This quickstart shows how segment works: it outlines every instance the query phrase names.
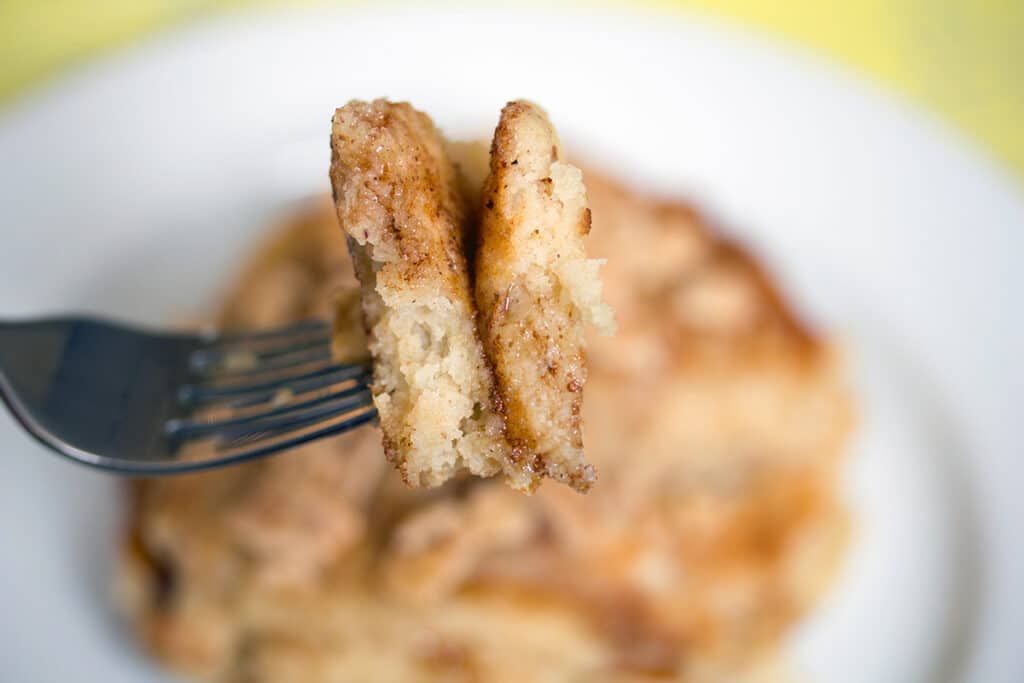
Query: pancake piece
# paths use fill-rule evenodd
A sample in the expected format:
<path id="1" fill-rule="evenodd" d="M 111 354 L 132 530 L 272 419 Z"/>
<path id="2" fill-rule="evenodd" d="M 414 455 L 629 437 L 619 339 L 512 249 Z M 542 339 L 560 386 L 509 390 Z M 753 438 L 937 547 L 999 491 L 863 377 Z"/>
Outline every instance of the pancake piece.
<path id="1" fill-rule="evenodd" d="M 476 329 L 464 243 L 468 215 L 456 168 L 445 153 L 445 141 L 427 116 L 407 104 L 378 100 L 371 103 L 354 101 L 336 111 L 332 124 L 330 173 L 336 209 L 362 290 L 363 317 L 374 362 L 374 400 L 379 412 L 386 456 L 398 467 L 406 484 L 413 487 L 437 487 L 463 467 L 479 477 L 500 473 L 508 448 L 504 440 L 501 418 L 491 409 L 492 379 Z"/>
<path id="2" fill-rule="evenodd" d="M 504 416 L 512 460 L 538 477 L 547 476 L 585 493 L 596 479 L 596 471 L 584 459 L 581 423 L 582 393 L 587 374 L 584 350 L 584 322 L 610 333 L 615 326 L 610 309 L 601 302 L 600 261 L 586 259 L 583 238 L 589 233 L 591 217 L 581 171 L 561 160 L 560 140 L 542 108 L 523 100 L 511 102 L 503 109 L 492 143 L 489 174 L 484 186 L 482 215 L 475 269 L 475 294 L 480 317 L 480 335 L 495 372 L 497 394 L 496 409 Z"/>
<path id="3" fill-rule="evenodd" d="M 587 261 L 582 243 L 591 223 L 581 171 L 558 160 L 559 140 L 542 109 L 526 101 L 511 102 L 502 112 L 487 165 L 478 145 L 447 142 L 426 116 L 404 103 L 352 102 L 337 111 L 333 121 L 331 175 L 337 212 L 361 287 L 361 308 L 374 362 L 374 397 L 383 427 L 385 452 L 411 487 L 436 487 L 464 468 L 481 477 L 503 472 L 513 488 L 532 493 L 545 475 L 586 493 L 597 476 L 584 459 L 580 418 L 586 371 L 583 349 L 584 322 L 611 328 L 611 311 L 600 302 L 599 261 Z M 475 290 L 467 266 L 477 239 Z"/>

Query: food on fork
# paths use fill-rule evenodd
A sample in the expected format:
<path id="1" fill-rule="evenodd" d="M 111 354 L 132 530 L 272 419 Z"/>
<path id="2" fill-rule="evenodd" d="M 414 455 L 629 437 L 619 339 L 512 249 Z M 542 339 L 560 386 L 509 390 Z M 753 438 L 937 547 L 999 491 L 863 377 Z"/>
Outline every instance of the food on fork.
<path id="1" fill-rule="evenodd" d="M 579 170 L 557 159 L 559 142 L 544 112 L 530 102 L 511 102 L 503 111 L 491 151 L 490 172 L 481 190 L 471 167 L 472 149 L 447 142 L 426 115 L 406 104 L 378 100 L 371 103 L 354 101 L 336 111 L 333 121 L 331 177 L 337 212 L 362 290 L 362 310 L 374 364 L 374 397 L 382 425 L 385 452 L 411 487 L 436 487 L 465 469 L 479 477 L 502 473 L 514 489 L 533 491 L 545 475 L 585 493 L 597 476 L 584 459 L 580 415 L 586 370 L 583 347 L 583 324 L 590 321 L 610 329 L 612 313 L 601 303 L 596 261 L 587 261 L 582 243 L 591 219 Z M 471 252 L 478 238 L 475 278 L 470 274 Z M 462 158 L 466 173 L 452 159 Z"/>
<path id="2" fill-rule="evenodd" d="M 475 296 L 480 315 L 480 330 L 486 353 L 493 364 L 498 396 L 494 406 L 504 419 L 513 462 L 523 462 L 531 472 L 545 475 L 585 492 L 595 480 L 597 474 L 584 458 L 581 418 L 583 390 L 587 374 L 584 346 L 584 321 L 610 334 L 615 327 L 611 311 L 601 300 L 600 261 L 587 259 L 583 239 L 590 232 L 591 218 L 581 171 L 564 161 L 559 138 L 544 111 L 532 102 L 514 101 L 504 107 L 492 143 L 489 174 L 484 185 L 482 214 L 475 265 Z"/>

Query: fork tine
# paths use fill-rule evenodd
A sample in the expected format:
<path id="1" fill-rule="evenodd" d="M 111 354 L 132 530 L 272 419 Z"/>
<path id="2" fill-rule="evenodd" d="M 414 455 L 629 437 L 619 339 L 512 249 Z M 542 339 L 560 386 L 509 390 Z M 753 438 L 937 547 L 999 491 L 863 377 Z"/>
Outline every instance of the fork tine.
<path id="1" fill-rule="evenodd" d="M 354 411 L 360 408 L 373 407 L 368 391 L 360 395 L 352 396 L 299 411 L 294 411 L 229 428 L 222 433 L 221 448 L 231 448 L 289 433 Z"/>
<path id="2" fill-rule="evenodd" d="M 189 358 L 189 368 L 198 374 L 209 375 L 219 371 L 238 372 L 259 371 L 263 366 L 276 360 L 306 352 L 322 355 L 330 355 L 331 335 L 318 333 L 314 335 L 307 334 L 295 335 L 272 339 L 271 343 L 230 345 L 226 347 L 215 345 L 196 350 Z"/>
<path id="3" fill-rule="evenodd" d="M 324 333 L 330 331 L 330 322 L 320 319 L 310 319 L 286 326 L 271 329 L 246 332 L 229 332 L 221 333 L 212 339 L 212 345 L 247 343 L 258 341 L 278 340 L 292 336 L 315 332 Z"/>
<path id="4" fill-rule="evenodd" d="M 278 440 L 273 440 L 268 443 L 258 442 L 250 447 L 236 453 L 224 454 L 217 461 L 223 464 L 233 463 L 265 456 L 296 447 L 318 439 L 352 430 L 377 418 L 377 413 L 375 409 L 369 408 L 346 417 L 349 413 L 342 414 L 342 418 L 318 428 Z M 283 436 L 282 432 L 274 436 Z"/>
<path id="5" fill-rule="evenodd" d="M 307 373 L 279 378 L 271 381 L 238 383 L 227 386 L 187 385 L 181 387 L 179 391 L 179 401 L 184 404 L 191 405 L 244 397 L 253 399 L 263 396 L 268 400 L 280 391 L 287 390 L 299 394 L 350 380 L 363 381 L 368 377 L 369 370 L 365 365 L 351 364 L 332 364 Z"/>
<path id="6" fill-rule="evenodd" d="M 370 394 L 369 386 L 357 385 L 308 400 L 284 405 L 236 417 L 210 421 L 185 419 L 172 421 L 167 424 L 165 431 L 170 438 L 182 441 L 214 435 L 220 432 L 248 424 L 260 422 L 270 418 L 298 412 L 343 399 L 350 399 L 349 404 L 354 406 L 366 400 Z"/>
<path id="7" fill-rule="evenodd" d="M 241 362 L 220 364 L 212 363 L 207 360 L 201 360 L 197 363 L 193 360 L 193 371 L 208 377 L 215 374 L 222 379 L 228 379 L 239 378 L 299 367 L 304 365 L 331 360 L 332 352 L 329 344 L 319 344 L 310 348 L 273 355 L 265 360 L 257 354 L 250 354 Z"/>

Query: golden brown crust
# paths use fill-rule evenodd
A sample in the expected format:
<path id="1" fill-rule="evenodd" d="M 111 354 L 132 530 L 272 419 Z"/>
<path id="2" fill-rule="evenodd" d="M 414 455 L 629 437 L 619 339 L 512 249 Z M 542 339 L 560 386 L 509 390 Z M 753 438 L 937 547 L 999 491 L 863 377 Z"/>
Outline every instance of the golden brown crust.
<path id="1" fill-rule="evenodd" d="M 484 186 L 481 228 L 475 263 L 475 294 L 480 316 L 481 339 L 496 374 L 496 409 L 504 416 L 513 462 L 531 474 L 536 482 L 546 475 L 586 493 L 597 478 L 595 470 L 584 458 L 581 419 L 583 389 L 587 376 L 583 335 L 584 325 L 601 306 L 596 265 L 587 261 L 582 239 L 590 230 L 590 216 L 580 170 L 559 161 L 559 139 L 545 113 L 537 105 L 521 100 L 508 103 L 503 110 L 491 146 L 490 171 Z"/>
<path id="2" fill-rule="evenodd" d="M 377 100 L 371 103 L 354 101 L 336 111 L 333 121 L 331 177 L 339 220 L 343 229 L 373 261 L 385 265 L 389 276 L 412 288 L 434 288 L 435 283 L 450 297 L 469 305 L 465 284 L 468 278 L 462 243 L 466 207 L 458 188 L 456 170 L 446 155 L 443 139 L 428 117 L 407 104 Z"/>

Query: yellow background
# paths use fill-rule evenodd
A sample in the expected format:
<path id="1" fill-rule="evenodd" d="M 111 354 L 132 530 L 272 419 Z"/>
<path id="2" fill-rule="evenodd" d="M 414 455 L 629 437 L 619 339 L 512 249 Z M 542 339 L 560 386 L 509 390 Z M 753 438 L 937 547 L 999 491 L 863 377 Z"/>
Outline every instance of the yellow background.
<path id="1" fill-rule="evenodd" d="M 628 5 L 663 12 L 690 9 L 727 17 L 810 47 L 846 63 L 937 112 L 970 135 L 1024 179 L 1024 0 L 748 0 L 649 0 Z M 81 58 L 134 39 L 148 31 L 201 14 L 258 4 L 299 4 L 317 0 L 0 0 L 0 106 L 13 98 L 18 91 Z"/>

